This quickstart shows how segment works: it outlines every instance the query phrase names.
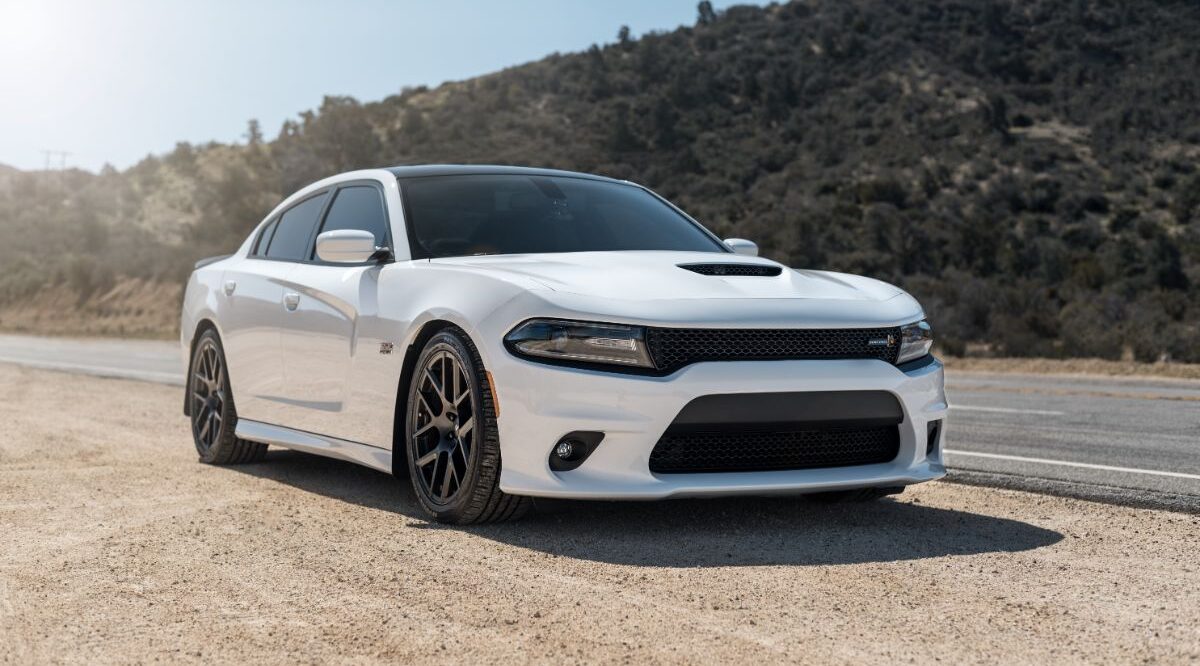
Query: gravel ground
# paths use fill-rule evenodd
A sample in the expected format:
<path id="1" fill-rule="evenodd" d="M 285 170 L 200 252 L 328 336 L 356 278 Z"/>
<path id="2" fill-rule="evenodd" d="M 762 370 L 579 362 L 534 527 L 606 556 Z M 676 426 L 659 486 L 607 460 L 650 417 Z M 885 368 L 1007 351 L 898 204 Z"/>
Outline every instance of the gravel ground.
<path id="1" fill-rule="evenodd" d="M 141 382 L 73 376 L 0 364 L 0 661 L 14 663 L 73 662 L 394 662 L 730 662 L 734 661 L 1183 662 L 1200 660 L 1200 516 L 1131 508 L 1014 491 L 941 483 L 928 484 L 874 505 L 825 508 L 790 499 L 741 499 L 632 504 L 555 503 L 519 523 L 463 529 L 432 525 L 420 514 L 408 489 L 387 476 L 338 462 L 275 450 L 264 464 L 219 469 L 196 464 L 176 389 Z"/>

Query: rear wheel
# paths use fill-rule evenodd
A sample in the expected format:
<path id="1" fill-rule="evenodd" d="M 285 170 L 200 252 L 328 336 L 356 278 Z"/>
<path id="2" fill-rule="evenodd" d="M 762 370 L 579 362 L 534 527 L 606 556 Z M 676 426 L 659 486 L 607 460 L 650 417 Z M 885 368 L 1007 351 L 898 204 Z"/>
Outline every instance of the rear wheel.
<path id="1" fill-rule="evenodd" d="M 857 503 L 874 501 L 886 496 L 900 494 L 905 490 L 905 486 L 895 486 L 893 487 L 876 487 L 824 492 L 808 494 L 804 496 L 807 500 L 819 503 Z"/>
<path id="2" fill-rule="evenodd" d="M 410 387 L 405 419 L 407 461 L 413 488 L 422 507 L 438 521 L 457 524 L 492 522 L 514 518 L 527 511 L 529 499 L 503 493 L 499 487 L 501 463 L 498 431 L 492 393 L 482 388 L 487 385 L 486 372 L 476 349 L 469 339 L 452 329 L 437 334 L 427 343 L 418 359 Z"/>
<path id="3" fill-rule="evenodd" d="M 218 335 L 211 329 L 202 334 L 196 343 L 191 363 L 191 374 L 188 379 L 188 397 L 194 443 L 201 462 L 212 464 L 233 464 L 261 461 L 266 453 L 268 445 L 239 439 L 235 435 L 237 416 L 229 383 L 226 361 Z"/>

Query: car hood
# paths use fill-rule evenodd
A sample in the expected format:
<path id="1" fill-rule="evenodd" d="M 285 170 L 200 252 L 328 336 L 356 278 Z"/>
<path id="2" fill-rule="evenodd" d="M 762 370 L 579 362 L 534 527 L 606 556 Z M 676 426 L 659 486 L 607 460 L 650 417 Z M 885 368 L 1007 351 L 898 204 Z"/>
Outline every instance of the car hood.
<path id="1" fill-rule="evenodd" d="M 769 259 L 717 253 L 655 251 L 626 251 L 504 255 L 435 259 L 431 263 L 506 274 L 531 279 L 556 292 L 623 301 L 646 301 L 704 299 L 789 299 L 881 302 L 905 293 L 896 287 L 874 279 L 834 272 L 791 269 Z M 717 264 L 734 270 L 761 267 L 768 271 L 779 270 L 775 276 L 705 275 L 679 266 Z M 717 272 L 731 272 L 728 268 L 717 268 Z"/>

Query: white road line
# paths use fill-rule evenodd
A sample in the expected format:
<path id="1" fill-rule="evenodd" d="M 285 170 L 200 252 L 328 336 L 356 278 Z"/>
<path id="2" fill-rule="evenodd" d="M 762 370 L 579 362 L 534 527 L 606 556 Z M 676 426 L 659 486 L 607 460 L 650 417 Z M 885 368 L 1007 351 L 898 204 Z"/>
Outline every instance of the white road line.
<path id="1" fill-rule="evenodd" d="M 183 374 L 148 370 L 133 370 L 115 367 L 39 360 L 0 356 L 0 362 L 4 362 L 41 369 L 56 370 L 84 374 L 121 378 L 129 378 L 162 383 L 177 384 L 183 385 Z"/>
<path id="2" fill-rule="evenodd" d="M 1061 411 L 1011 408 L 978 406 L 953 404 L 949 407 L 954 410 L 967 411 L 1008 413 L 1045 415 L 1052 416 L 1063 416 L 1067 414 Z"/>
<path id="3" fill-rule="evenodd" d="M 1200 474 L 1193 474 L 1104 465 L 1035 458 L 1000 454 L 961 451 L 946 449 L 944 453 L 959 456 L 975 457 L 1019 462 L 1063 466 L 1126 473 L 1139 474 L 1196 480 L 1200 480 Z"/>

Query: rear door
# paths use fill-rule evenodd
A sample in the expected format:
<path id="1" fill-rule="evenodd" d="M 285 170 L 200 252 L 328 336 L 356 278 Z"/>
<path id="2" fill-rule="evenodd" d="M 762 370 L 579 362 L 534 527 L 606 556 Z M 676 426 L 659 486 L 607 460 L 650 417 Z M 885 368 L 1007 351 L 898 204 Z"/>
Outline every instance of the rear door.
<path id="1" fill-rule="evenodd" d="M 348 440 L 388 448 L 391 442 L 391 420 L 378 418 L 379 407 L 356 390 L 355 377 L 363 371 L 391 372 L 389 360 L 380 354 L 384 328 L 378 317 L 378 292 L 380 275 L 388 266 L 374 261 L 356 265 L 322 263 L 311 247 L 307 259 L 290 277 L 291 291 L 284 294 L 296 301 L 296 308 L 289 312 L 280 338 L 284 368 L 284 391 L 289 427 Z M 353 229 L 372 232 L 377 247 L 393 247 L 384 190 L 376 181 L 354 181 L 338 186 L 316 235 L 327 231 Z"/>
<path id="2" fill-rule="evenodd" d="M 222 313 L 223 341 L 230 370 L 230 380 L 235 393 L 239 415 L 247 419 L 281 425 L 285 414 L 284 370 L 280 350 L 280 327 L 286 324 L 285 288 L 292 274 L 303 260 L 328 196 L 328 191 L 315 194 L 289 207 L 265 225 L 246 259 L 226 270 L 223 277 L 223 297 L 228 301 Z"/>

